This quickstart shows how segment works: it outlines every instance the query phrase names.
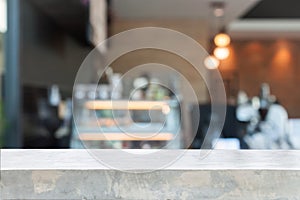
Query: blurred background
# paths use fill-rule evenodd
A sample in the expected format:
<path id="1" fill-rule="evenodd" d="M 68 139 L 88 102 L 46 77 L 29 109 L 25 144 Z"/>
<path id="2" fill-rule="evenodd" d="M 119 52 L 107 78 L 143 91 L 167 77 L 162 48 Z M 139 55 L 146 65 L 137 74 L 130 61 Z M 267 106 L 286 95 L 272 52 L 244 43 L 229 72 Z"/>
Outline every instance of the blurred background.
<path id="1" fill-rule="evenodd" d="M 34 0 L 0 0 L 0 95 L 0 147 L 6 148 L 175 148 L 266 149 L 300 149 L 300 93 L 298 87 L 300 83 L 300 2 L 296 0 L 172 0 Z M 95 65 L 95 71 L 86 74 L 87 82 L 73 87 L 77 72 L 87 55 L 102 41 L 116 34 L 129 29 L 148 26 L 169 28 L 186 34 L 203 46 L 207 52 L 187 52 L 191 55 L 198 56 L 203 60 L 202 64 L 207 70 L 205 74 L 199 75 L 190 63 L 175 54 L 155 49 L 144 49 L 131 52 L 120 57 L 108 66 L 101 66 L 101 62 Z M 211 112 L 210 97 L 203 76 L 212 84 L 219 81 L 216 76 L 217 69 L 221 74 L 226 92 L 226 113 L 224 127 L 220 132 L 221 138 L 213 136 L 205 140 L 207 130 L 210 122 L 216 118 Z M 122 75 L 139 65 L 147 63 L 160 63 L 171 67 L 188 80 L 197 96 L 196 101 L 186 89 L 181 77 L 150 65 L 147 69 L 133 71 L 123 79 Z M 127 44 L 109 44 L 104 48 L 98 49 L 99 59 L 115 45 Z M 98 71 L 108 67 L 101 79 L 95 84 L 98 79 Z"/>

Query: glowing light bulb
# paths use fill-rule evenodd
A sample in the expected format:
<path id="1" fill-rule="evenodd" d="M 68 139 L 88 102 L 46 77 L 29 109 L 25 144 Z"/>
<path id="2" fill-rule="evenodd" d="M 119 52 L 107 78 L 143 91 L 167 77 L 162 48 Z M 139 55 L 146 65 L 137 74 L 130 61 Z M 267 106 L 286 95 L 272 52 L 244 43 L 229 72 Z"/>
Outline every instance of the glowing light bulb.
<path id="1" fill-rule="evenodd" d="M 214 51 L 214 55 L 217 59 L 222 60 L 227 59 L 229 57 L 230 53 L 228 48 L 224 47 L 217 47 Z"/>
<path id="2" fill-rule="evenodd" d="M 211 56 L 206 57 L 204 61 L 204 63 L 207 69 L 214 70 L 212 69 L 217 69 L 219 66 L 220 62 L 215 56 L 209 55 Z"/>
<path id="3" fill-rule="evenodd" d="M 224 47 L 229 45 L 231 41 L 230 36 L 227 34 L 224 33 L 220 33 L 216 35 L 214 39 L 214 42 L 216 46 L 220 47 Z"/>

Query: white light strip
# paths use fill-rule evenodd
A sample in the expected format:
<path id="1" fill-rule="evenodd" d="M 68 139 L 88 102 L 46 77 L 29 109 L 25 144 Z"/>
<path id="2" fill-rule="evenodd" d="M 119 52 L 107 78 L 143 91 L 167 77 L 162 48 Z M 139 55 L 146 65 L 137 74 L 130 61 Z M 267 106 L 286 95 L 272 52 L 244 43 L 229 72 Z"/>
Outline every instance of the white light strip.
<path id="1" fill-rule="evenodd" d="M 237 38 L 269 38 L 280 37 L 299 38 L 300 36 L 300 20 L 294 19 L 288 19 L 274 20 L 272 19 L 268 20 L 264 20 L 260 19 L 258 20 L 238 20 L 231 23 L 228 27 L 228 32 L 230 36 L 236 39 Z"/>
<path id="2" fill-rule="evenodd" d="M 0 0 L 0 32 L 5 33 L 7 30 L 7 3 L 6 1 L 8 0 Z"/>

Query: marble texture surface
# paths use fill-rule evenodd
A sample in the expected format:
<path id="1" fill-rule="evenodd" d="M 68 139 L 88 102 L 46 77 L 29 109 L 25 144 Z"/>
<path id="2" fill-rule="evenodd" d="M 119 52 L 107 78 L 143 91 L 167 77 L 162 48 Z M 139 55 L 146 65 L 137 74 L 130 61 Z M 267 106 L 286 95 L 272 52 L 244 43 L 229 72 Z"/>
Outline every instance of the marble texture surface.
<path id="1" fill-rule="evenodd" d="M 237 199 L 300 199 L 300 151 L 228 151 L 224 150 L 204 151 L 174 151 L 170 150 L 162 151 L 157 160 L 163 160 L 173 155 L 181 155 L 173 162 L 167 166 L 149 171 L 149 163 L 156 162 L 155 159 L 142 161 L 139 156 L 136 161 L 134 156 L 129 161 L 120 156 L 119 151 L 109 150 L 102 150 L 96 151 L 107 159 L 125 166 L 129 163 L 135 163 L 135 167 L 126 172 L 113 169 L 95 159 L 95 156 L 86 150 L 1 150 L 1 193 L 0 199 L 24 199 L 28 200 L 43 199 L 122 199 L 130 200 L 135 199 Z M 131 154 L 141 155 L 150 151 L 132 150 Z"/>

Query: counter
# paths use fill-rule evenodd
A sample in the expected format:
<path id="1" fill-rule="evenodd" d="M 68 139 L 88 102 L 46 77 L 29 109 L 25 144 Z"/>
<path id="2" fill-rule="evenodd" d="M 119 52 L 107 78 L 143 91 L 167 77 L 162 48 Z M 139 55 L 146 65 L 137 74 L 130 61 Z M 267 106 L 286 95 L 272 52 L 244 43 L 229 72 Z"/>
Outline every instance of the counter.
<path id="1" fill-rule="evenodd" d="M 170 150 L 163 150 L 162 156 L 152 160 L 127 160 L 119 156 L 118 150 L 97 150 L 98 153 L 126 168 L 127 163 L 135 163 L 134 167 L 127 171 L 115 170 L 96 160 L 91 152 L 84 150 L 1 150 L 1 199 L 120 199 L 250 199 L 300 199 L 299 187 L 300 183 L 300 151 L 241 151 L 219 150 L 208 151 L 190 150 L 186 151 Z M 169 155 L 175 153 L 182 154 L 173 163 L 162 168 L 149 170 L 148 163 L 164 160 Z M 136 155 L 152 150 L 130 150 L 129 152 Z"/>

